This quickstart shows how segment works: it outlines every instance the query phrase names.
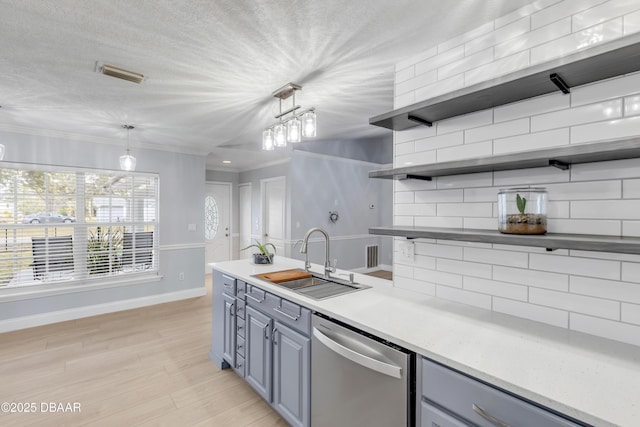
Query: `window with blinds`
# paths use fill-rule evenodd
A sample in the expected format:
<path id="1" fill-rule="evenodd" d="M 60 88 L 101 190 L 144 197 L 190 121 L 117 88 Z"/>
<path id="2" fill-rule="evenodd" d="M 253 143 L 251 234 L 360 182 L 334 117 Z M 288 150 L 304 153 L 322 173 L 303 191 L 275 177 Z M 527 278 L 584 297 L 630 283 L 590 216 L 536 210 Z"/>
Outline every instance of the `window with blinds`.
<path id="1" fill-rule="evenodd" d="M 150 174 L 115 171 L 79 169 L 20 164 L 0 167 L 0 287 L 43 285 L 65 281 L 85 282 L 89 280 L 125 278 L 135 274 L 157 270 L 158 248 L 158 208 L 159 180 L 157 174 Z"/>

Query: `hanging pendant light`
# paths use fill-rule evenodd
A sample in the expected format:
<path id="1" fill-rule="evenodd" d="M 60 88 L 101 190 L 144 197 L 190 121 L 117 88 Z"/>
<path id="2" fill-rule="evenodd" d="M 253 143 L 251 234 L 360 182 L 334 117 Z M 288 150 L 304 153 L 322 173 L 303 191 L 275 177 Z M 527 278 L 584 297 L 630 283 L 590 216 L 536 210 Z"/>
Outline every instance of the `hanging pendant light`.
<path id="1" fill-rule="evenodd" d="M 119 160 L 120 164 L 120 169 L 124 171 L 135 171 L 136 165 L 136 158 L 130 154 L 129 137 L 129 131 L 135 127 L 127 124 L 121 126 L 127 131 L 127 147 L 125 155 L 120 156 Z"/>
<path id="2" fill-rule="evenodd" d="M 312 110 L 307 112 L 303 115 L 302 124 L 302 133 L 304 137 L 316 137 L 316 116 L 315 111 Z"/>
<path id="3" fill-rule="evenodd" d="M 274 135 L 275 147 L 286 147 L 287 138 L 286 137 L 286 129 L 284 124 L 280 123 L 274 127 Z"/>
<path id="4" fill-rule="evenodd" d="M 263 142 L 262 149 L 266 151 L 270 151 L 274 150 L 275 146 L 274 145 L 274 134 L 273 130 L 269 128 L 269 129 L 263 131 Z"/>
<path id="5" fill-rule="evenodd" d="M 287 138 L 288 142 L 296 143 L 301 141 L 301 121 L 296 117 L 294 117 L 287 122 Z"/>

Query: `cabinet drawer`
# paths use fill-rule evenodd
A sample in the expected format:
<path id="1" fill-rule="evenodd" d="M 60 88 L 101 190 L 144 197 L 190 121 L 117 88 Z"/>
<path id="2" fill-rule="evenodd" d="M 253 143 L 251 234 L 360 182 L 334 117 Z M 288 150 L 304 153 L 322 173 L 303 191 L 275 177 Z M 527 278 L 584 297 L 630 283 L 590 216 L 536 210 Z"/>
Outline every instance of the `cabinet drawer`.
<path id="1" fill-rule="evenodd" d="M 244 338 L 245 336 L 245 320 L 241 318 L 237 318 L 236 321 L 236 326 L 237 336 L 240 337 Z"/>
<path id="2" fill-rule="evenodd" d="M 244 299 L 246 283 L 242 281 L 238 280 L 236 280 L 236 296 L 240 299 Z"/>
<path id="3" fill-rule="evenodd" d="M 429 404 L 423 401 L 421 404 L 421 420 L 420 427 L 468 427 L 468 424 L 464 423 Z"/>
<path id="4" fill-rule="evenodd" d="M 236 279 L 230 276 L 224 275 L 223 273 L 222 277 L 223 285 L 223 291 L 228 294 L 231 295 L 235 296 L 236 294 Z"/>
<path id="5" fill-rule="evenodd" d="M 241 299 L 238 297 L 236 300 L 236 314 L 239 318 L 244 319 L 245 317 L 245 301 Z"/>
<path id="6" fill-rule="evenodd" d="M 242 356 L 244 359 L 245 353 L 245 339 L 242 337 L 238 336 L 237 338 L 236 345 L 236 355 Z"/>
<path id="7" fill-rule="evenodd" d="M 245 364 L 244 357 L 237 355 L 236 360 L 236 365 L 234 366 L 234 370 L 238 373 L 237 374 L 244 378 L 245 376 Z"/>
<path id="8" fill-rule="evenodd" d="M 509 394 L 426 359 L 422 359 L 422 391 L 423 397 L 461 418 L 481 427 L 493 427 L 498 423 L 489 421 L 489 417 L 499 420 L 506 425 L 522 427 L 577 427 L 579 425 Z"/>
<path id="9" fill-rule="evenodd" d="M 251 306 L 258 307 L 264 306 L 266 304 L 266 300 L 267 292 L 255 286 L 250 284 L 246 284 L 245 289 L 245 299 L 247 303 Z"/>
<path id="10" fill-rule="evenodd" d="M 277 306 L 273 307 L 271 315 L 280 322 L 310 337 L 311 329 L 311 310 L 307 309 L 285 299 L 280 298 Z"/>

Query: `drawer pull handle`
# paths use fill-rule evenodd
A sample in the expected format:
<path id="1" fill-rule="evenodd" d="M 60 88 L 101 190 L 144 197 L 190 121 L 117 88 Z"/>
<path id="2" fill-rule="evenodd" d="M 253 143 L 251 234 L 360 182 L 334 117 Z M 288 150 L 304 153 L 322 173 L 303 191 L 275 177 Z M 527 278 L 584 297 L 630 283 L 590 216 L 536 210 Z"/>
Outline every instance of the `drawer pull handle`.
<path id="1" fill-rule="evenodd" d="M 486 420 L 498 427 L 510 427 L 509 425 L 490 415 L 480 407 L 478 406 L 474 403 L 472 406 L 473 411 L 479 415 Z"/>
<path id="2" fill-rule="evenodd" d="M 274 311 L 275 311 L 288 318 L 294 321 L 296 321 L 301 317 L 299 316 L 293 316 L 281 310 L 277 307 L 274 307 Z"/>
<path id="3" fill-rule="evenodd" d="M 265 301 L 265 298 L 259 299 L 255 297 L 248 293 L 247 292 L 246 297 L 249 298 L 257 303 L 261 303 Z"/>
<path id="4" fill-rule="evenodd" d="M 229 313 L 232 317 L 234 314 L 235 302 L 229 305 Z"/>

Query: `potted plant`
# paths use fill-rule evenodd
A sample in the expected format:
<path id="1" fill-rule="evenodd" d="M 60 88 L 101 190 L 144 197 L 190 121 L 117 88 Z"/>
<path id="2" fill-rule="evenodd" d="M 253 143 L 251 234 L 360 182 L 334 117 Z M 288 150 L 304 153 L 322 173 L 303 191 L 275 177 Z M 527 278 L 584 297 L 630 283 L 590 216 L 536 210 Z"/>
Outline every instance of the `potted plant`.
<path id="1" fill-rule="evenodd" d="M 253 253 L 253 260 L 255 264 L 272 264 L 276 251 L 276 247 L 271 243 L 262 243 L 256 239 L 254 244 L 252 244 L 240 250 L 245 250 L 251 248 L 256 248 L 260 253 Z M 273 253 L 269 252 L 269 246 L 273 249 Z"/>
<path id="2" fill-rule="evenodd" d="M 499 203 L 498 207 L 499 213 L 499 231 L 508 234 L 545 234 L 547 221 L 546 216 L 546 191 L 542 188 L 514 188 L 516 189 L 501 190 L 499 194 Z M 526 212 L 529 205 L 527 197 L 534 199 L 533 212 Z"/>

